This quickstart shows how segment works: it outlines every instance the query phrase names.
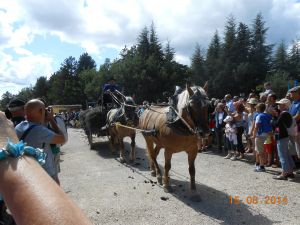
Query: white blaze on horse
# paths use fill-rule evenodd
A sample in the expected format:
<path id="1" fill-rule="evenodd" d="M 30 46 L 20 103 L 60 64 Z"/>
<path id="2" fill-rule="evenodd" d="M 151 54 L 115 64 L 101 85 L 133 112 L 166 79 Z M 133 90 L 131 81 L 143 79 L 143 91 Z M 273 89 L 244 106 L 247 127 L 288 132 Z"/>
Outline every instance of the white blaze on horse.
<path id="1" fill-rule="evenodd" d="M 136 109 L 134 101 L 131 97 L 124 97 L 124 103 L 121 103 L 121 106 L 118 108 L 110 110 L 107 114 L 107 129 L 111 144 L 112 152 L 116 149 L 120 148 L 120 162 L 123 163 L 125 162 L 124 145 L 123 139 L 126 137 L 131 137 L 131 149 L 129 157 L 129 161 L 132 162 L 135 160 L 135 141 L 136 133 L 135 129 L 130 128 L 126 126 L 132 126 L 137 124 L 138 120 L 135 110 Z"/>
<path id="2" fill-rule="evenodd" d="M 146 141 L 147 148 L 151 163 L 151 174 L 157 177 L 159 183 L 162 184 L 162 175 L 157 160 L 157 156 L 161 148 L 165 149 L 164 158 L 165 156 L 164 175 L 164 187 L 165 191 L 171 191 L 171 187 L 169 183 L 169 171 L 171 168 L 171 159 L 173 153 L 184 151 L 188 154 L 189 172 L 190 174 L 191 190 L 196 191 L 195 178 L 195 167 L 194 162 L 198 152 L 199 147 L 202 137 L 208 134 L 208 116 L 207 111 L 209 102 L 206 94 L 207 88 L 207 83 L 203 88 L 196 86 L 191 87 L 187 85 L 186 89 L 174 97 L 173 102 L 173 107 L 152 106 L 145 110 L 141 116 L 139 122 L 139 128 L 150 131 L 148 132 L 144 132 L 144 137 Z M 170 115 L 176 118 L 171 122 L 167 120 Z M 170 108 L 176 109 L 172 112 L 170 112 Z"/>

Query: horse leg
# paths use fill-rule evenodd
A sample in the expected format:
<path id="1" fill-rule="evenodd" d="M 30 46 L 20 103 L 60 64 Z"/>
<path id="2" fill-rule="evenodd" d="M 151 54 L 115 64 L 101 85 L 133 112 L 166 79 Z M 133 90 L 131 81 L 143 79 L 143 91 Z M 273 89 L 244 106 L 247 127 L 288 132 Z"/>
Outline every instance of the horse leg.
<path id="1" fill-rule="evenodd" d="M 153 146 L 153 141 L 152 141 L 147 138 L 145 138 L 148 152 L 151 162 L 151 167 L 154 168 L 155 174 L 156 174 L 158 183 L 161 185 L 162 185 L 162 178 L 161 171 L 158 164 L 156 159 L 157 155 L 156 153 L 157 151 L 155 149 L 159 146 L 154 147 L 156 148 L 154 149 Z M 152 175 L 154 172 L 151 172 Z"/>
<path id="2" fill-rule="evenodd" d="M 92 149 L 93 141 L 92 134 L 91 130 L 88 130 L 87 133 L 88 140 L 90 147 L 90 149 Z"/>
<path id="3" fill-rule="evenodd" d="M 197 149 L 193 149 L 195 150 L 188 152 L 188 161 L 189 165 L 190 181 L 191 196 L 191 200 L 194 202 L 200 202 L 201 200 L 200 196 L 197 194 L 195 180 L 195 162 L 194 164 L 197 154 Z"/>
<path id="4" fill-rule="evenodd" d="M 153 160 L 151 160 L 150 166 L 151 172 L 151 176 L 156 177 L 156 172 Z M 160 151 L 161 147 L 158 145 L 156 145 L 154 149 L 155 158 L 157 159 L 157 157 Z"/>
<path id="5" fill-rule="evenodd" d="M 169 183 L 169 172 L 171 168 L 171 162 L 172 154 L 166 147 L 165 151 L 165 155 L 164 153 L 165 158 L 164 175 L 164 188 L 165 192 L 172 192 L 172 189 Z"/>
<path id="6" fill-rule="evenodd" d="M 121 163 L 125 163 L 126 161 L 124 155 L 124 145 L 123 138 L 122 137 L 118 137 L 120 148 L 120 161 Z"/>
<path id="7" fill-rule="evenodd" d="M 113 133 L 111 132 L 109 132 L 108 135 L 110 145 L 111 153 L 114 154 L 115 152 L 115 137 Z"/>
<path id="8" fill-rule="evenodd" d="M 136 135 L 134 132 L 131 136 L 131 149 L 129 161 L 132 162 L 134 162 L 135 158 L 135 139 Z"/>

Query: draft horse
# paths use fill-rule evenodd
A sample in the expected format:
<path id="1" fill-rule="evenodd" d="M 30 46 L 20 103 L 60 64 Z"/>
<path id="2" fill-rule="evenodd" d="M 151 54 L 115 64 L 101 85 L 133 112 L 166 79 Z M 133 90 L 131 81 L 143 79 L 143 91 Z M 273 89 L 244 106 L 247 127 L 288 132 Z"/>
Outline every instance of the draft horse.
<path id="1" fill-rule="evenodd" d="M 111 109 L 107 114 L 107 125 L 106 125 L 111 144 L 113 154 L 116 149 L 120 148 L 120 162 L 123 163 L 125 162 L 124 145 L 123 139 L 126 137 L 131 137 L 131 149 L 129 157 L 129 161 L 132 162 L 135 160 L 135 143 L 136 131 L 133 129 L 122 126 L 122 125 L 129 126 L 136 126 L 138 122 L 138 119 L 135 108 L 136 109 L 134 101 L 131 97 L 124 97 L 124 102 L 120 103 L 120 107 L 115 109 Z"/>
<path id="2" fill-rule="evenodd" d="M 145 110 L 141 116 L 139 122 L 139 128 L 150 132 L 146 132 L 143 134 L 145 139 L 150 160 L 151 176 L 157 176 L 158 183 L 162 184 L 162 175 L 157 160 L 157 156 L 161 148 L 165 149 L 164 155 L 165 159 L 164 172 L 164 189 L 167 193 L 172 191 L 169 181 L 169 171 L 171 168 L 171 162 L 172 154 L 184 151 L 188 154 L 188 158 L 190 179 L 190 187 L 193 193 L 196 193 L 195 174 L 195 167 L 194 163 L 202 138 L 208 134 L 208 117 L 207 112 L 209 101 L 206 93 L 207 89 L 207 82 L 204 87 L 195 86 L 191 87 L 187 85 L 185 90 L 184 90 L 175 97 L 175 101 L 172 108 L 177 116 L 177 120 L 172 123 L 168 122 L 167 116 L 171 106 L 164 107 L 158 106 L 152 106 Z"/>

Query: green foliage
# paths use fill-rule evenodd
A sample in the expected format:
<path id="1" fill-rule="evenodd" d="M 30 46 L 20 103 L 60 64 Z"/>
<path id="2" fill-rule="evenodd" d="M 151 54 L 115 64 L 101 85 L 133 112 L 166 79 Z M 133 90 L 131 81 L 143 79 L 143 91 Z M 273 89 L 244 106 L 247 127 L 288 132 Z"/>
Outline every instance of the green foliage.
<path id="1" fill-rule="evenodd" d="M 4 93 L 1 97 L 0 106 L 0 110 L 3 111 L 6 109 L 9 102 L 13 97 L 13 93 L 12 95 L 11 93 L 7 91 L 7 92 Z"/>
<path id="2" fill-rule="evenodd" d="M 198 85 L 199 85 L 206 82 L 207 78 L 206 73 L 204 66 L 204 57 L 203 50 L 201 50 L 201 48 L 199 44 L 197 44 L 193 55 L 191 59 L 191 78 L 192 82 Z"/>
<path id="3" fill-rule="evenodd" d="M 279 71 L 271 75 L 267 76 L 267 80 L 271 82 L 272 84 L 272 89 L 278 96 L 283 97 L 286 95 L 287 91 L 289 77 L 287 73 L 282 71 Z"/>
<path id="4" fill-rule="evenodd" d="M 22 88 L 20 92 L 15 96 L 22 99 L 25 101 L 25 102 L 35 97 L 34 95 L 34 91 L 32 87 L 25 87 L 27 88 Z"/>

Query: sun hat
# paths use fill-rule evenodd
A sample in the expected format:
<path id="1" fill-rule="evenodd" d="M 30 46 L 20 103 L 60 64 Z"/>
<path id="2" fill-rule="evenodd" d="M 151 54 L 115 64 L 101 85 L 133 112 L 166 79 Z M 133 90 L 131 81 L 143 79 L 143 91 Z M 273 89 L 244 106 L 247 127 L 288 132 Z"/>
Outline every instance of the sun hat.
<path id="1" fill-rule="evenodd" d="M 297 87 L 294 87 L 288 90 L 288 92 L 296 92 L 300 91 L 300 86 L 295 86 Z"/>
<path id="2" fill-rule="evenodd" d="M 278 104 L 283 104 L 287 106 L 288 107 L 290 107 L 291 103 L 292 102 L 288 99 L 284 98 L 276 102 Z"/>
<path id="3" fill-rule="evenodd" d="M 258 100 L 255 98 L 251 98 L 246 102 L 249 104 L 253 105 L 257 105 L 258 104 Z"/>

